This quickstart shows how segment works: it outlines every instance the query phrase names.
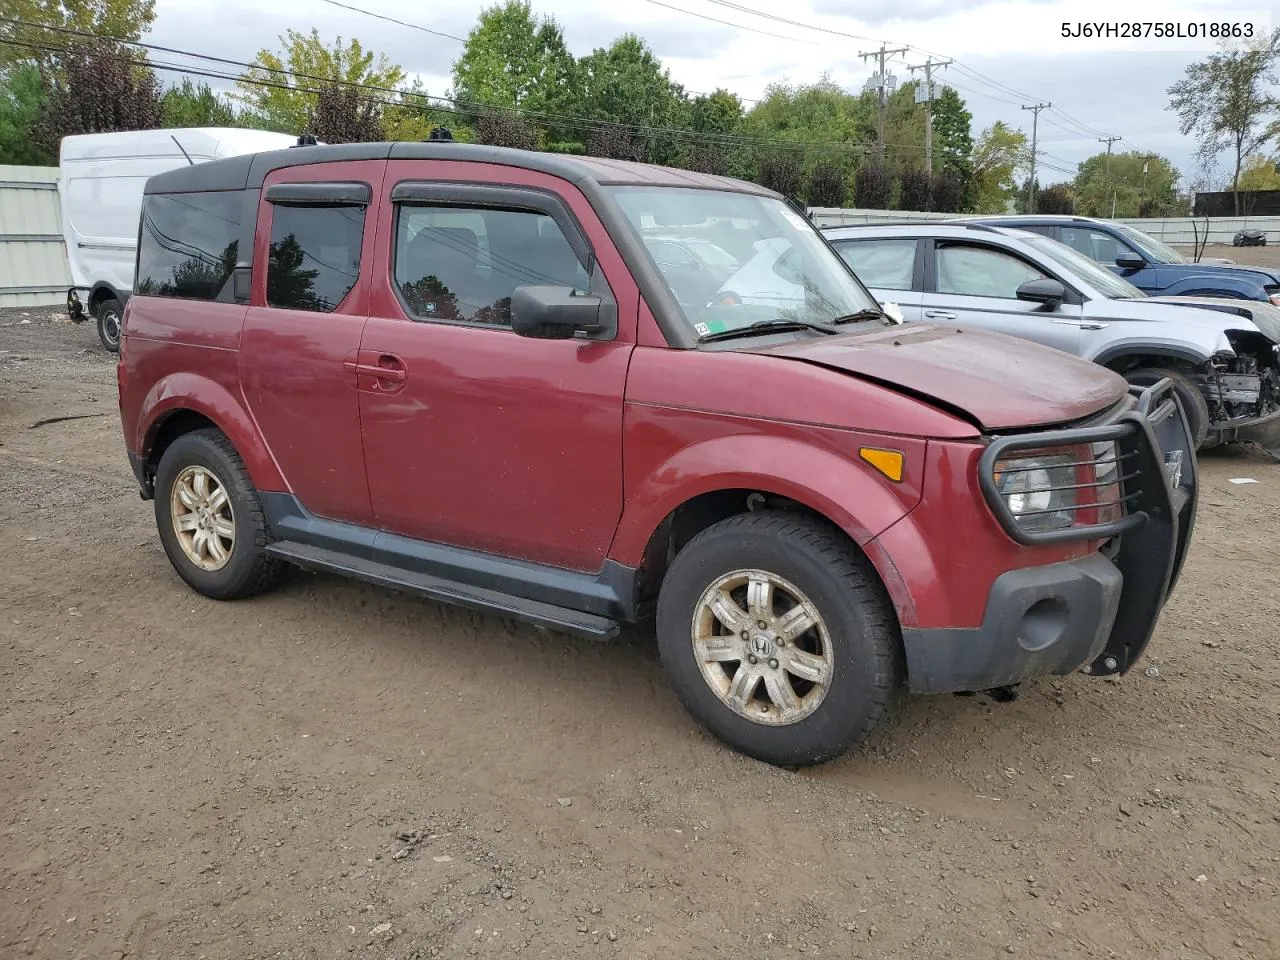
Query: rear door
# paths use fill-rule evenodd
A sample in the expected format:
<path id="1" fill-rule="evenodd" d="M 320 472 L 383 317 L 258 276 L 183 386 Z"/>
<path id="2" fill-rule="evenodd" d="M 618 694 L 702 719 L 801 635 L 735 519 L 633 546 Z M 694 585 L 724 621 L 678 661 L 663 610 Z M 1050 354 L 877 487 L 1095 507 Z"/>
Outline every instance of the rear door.
<path id="1" fill-rule="evenodd" d="M 284 168 L 269 174 L 260 199 L 254 255 L 253 295 L 240 342 L 240 377 L 246 401 L 291 492 L 308 511 L 322 517 L 366 525 L 373 523 L 361 435 L 355 366 L 369 307 L 368 266 L 372 259 L 377 212 L 371 201 L 381 187 L 385 160 Z"/>
<path id="2" fill-rule="evenodd" d="M 859 239 L 833 239 L 831 243 L 880 304 L 895 303 L 902 309 L 904 321 L 921 321 L 925 259 L 923 252 L 924 241 L 908 237 Z"/>
<path id="3" fill-rule="evenodd" d="M 1075 354 L 1079 346 L 1082 311 L 1080 304 L 1065 303 L 1050 311 L 1038 303 L 1018 300 L 1017 288 L 1027 281 L 1050 277 L 1047 273 L 1024 258 L 1006 249 L 973 241 L 937 239 L 931 242 L 930 256 L 926 262 L 925 291 L 922 298 L 922 317 L 925 322 L 976 327 L 1031 340 Z"/>

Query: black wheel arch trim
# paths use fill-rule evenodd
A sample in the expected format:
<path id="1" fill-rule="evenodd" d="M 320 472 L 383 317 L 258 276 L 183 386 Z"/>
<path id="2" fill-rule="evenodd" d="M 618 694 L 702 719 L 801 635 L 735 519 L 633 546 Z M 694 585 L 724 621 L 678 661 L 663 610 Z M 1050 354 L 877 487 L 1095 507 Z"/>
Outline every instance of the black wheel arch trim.
<path id="1" fill-rule="evenodd" d="M 1116 360 L 1126 357 L 1149 357 L 1181 360 L 1200 367 L 1210 360 L 1209 356 L 1201 354 L 1190 348 L 1164 344 L 1123 343 L 1114 345 L 1105 349 L 1093 358 L 1093 362 L 1106 367 Z"/>

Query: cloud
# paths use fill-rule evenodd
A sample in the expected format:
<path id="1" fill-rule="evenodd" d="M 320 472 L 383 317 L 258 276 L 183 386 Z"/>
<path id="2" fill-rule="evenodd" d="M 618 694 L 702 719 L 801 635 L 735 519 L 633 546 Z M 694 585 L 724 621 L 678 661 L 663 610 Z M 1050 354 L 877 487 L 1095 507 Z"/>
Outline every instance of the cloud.
<path id="1" fill-rule="evenodd" d="M 997 0 L 912 0 L 903 0 L 890 4 L 874 0 L 814 0 L 810 8 L 815 15 L 850 18 L 872 27 L 898 22 L 907 23 L 931 20 L 960 13 L 975 13 L 997 2 Z M 1027 5 L 1056 3 L 1060 0 L 1021 0 Z M 859 32 L 855 29 L 846 32 Z"/>

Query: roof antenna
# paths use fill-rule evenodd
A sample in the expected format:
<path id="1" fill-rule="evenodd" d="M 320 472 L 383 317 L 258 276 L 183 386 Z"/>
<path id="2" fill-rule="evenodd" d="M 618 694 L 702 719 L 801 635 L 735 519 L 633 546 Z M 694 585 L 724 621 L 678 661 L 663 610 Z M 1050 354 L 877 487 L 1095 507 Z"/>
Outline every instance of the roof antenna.
<path id="1" fill-rule="evenodd" d="M 318 145 L 318 140 L 314 134 L 304 133 L 298 137 L 295 147 L 311 146 Z"/>
<path id="2" fill-rule="evenodd" d="M 178 140 L 176 135 L 171 134 L 171 138 L 183 154 L 187 160 L 189 165 L 194 165 L 194 162 L 188 153 Z"/>
<path id="3" fill-rule="evenodd" d="M 445 127 L 437 126 L 431 130 L 428 138 L 428 142 L 453 142 L 454 138 L 450 130 Z"/>

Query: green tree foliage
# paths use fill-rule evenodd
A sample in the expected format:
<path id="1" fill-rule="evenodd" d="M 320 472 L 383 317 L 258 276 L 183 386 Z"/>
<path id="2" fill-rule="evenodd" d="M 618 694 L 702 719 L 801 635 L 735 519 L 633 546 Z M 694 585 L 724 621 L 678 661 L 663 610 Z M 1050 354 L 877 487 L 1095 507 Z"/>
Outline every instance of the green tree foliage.
<path id="1" fill-rule="evenodd" d="M 415 78 L 411 84 L 401 87 L 392 104 L 384 107 L 382 118 L 388 139 L 394 141 L 421 142 L 427 140 L 432 129 L 439 126 L 448 127 L 458 142 L 471 142 L 472 132 L 456 112 L 435 107 L 421 81 Z"/>
<path id="2" fill-rule="evenodd" d="M 912 211 L 928 211 L 932 209 L 932 177 L 921 169 L 908 169 L 899 176 L 899 190 L 898 209 Z"/>
<path id="3" fill-rule="evenodd" d="M 527 150 L 538 150 L 539 138 L 537 129 L 522 117 L 511 113 L 492 111 L 480 115 L 475 121 L 474 134 L 476 143 Z"/>
<path id="4" fill-rule="evenodd" d="M 799 199 L 803 179 L 803 171 L 800 163 L 793 153 L 779 152 L 768 156 L 761 162 L 757 183 L 788 198 Z"/>
<path id="5" fill-rule="evenodd" d="M 1086 216 L 1111 217 L 1113 193 L 1115 202 L 1115 216 L 1119 218 L 1138 218 L 1145 198 L 1166 215 L 1174 214 L 1179 208 L 1176 187 L 1180 175 L 1168 160 L 1159 156 L 1132 151 L 1112 154 L 1109 163 L 1105 152 L 1100 152 L 1081 163 L 1074 181 L 1074 212 Z"/>
<path id="6" fill-rule="evenodd" d="M 690 127 L 689 103 L 681 87 L 673 82 L 661 62 L 643 40 L 634 34 L 625 34 L 607 48 L 597 49 L 580 61 L 581 107 L 587 117 L 635 127 Z M 683 143 L 650 130 L 633 132 L 632 137 L 643 142 L 647 160 L 660 163 L 677 163 Z"/>
<path id="7" fill-rule="evenodd" d="M 88 32 L 98 37 L 122 40 L 137 40 L 148 30 L 155 17 L 155 0 L 4 0 L 2 16 L 44 25 Z M 15 24 L 0 23 L 0 39 L 54 46 L 65 46 L 69 36 Z M 0 67 L 32 59 L 49 62 L 52 53 L 0 42 Z"/>
<path id="8" fill-rule="evenodd" d="M 1248 162 L 1241 174 L 1239 187 L 1240 191 L 1261 191 L 1280 190 L 1280 167 L 1275 158 L 1268 158 L 1255 154 Z"/>
<path id="9" fill-rule="evenodd" d="M 507 0 L 507 2 L 484 9 L 469 35 L 462 54 L 453 66 L 453 95 L 462 101 L 499 107 L 518 108 L 532 113 L 556 115 L 576 114 L 578 105 L 578 64 L 567 48 L 560 25 L 551 17 L 534 18 L 530 4 L 524 0 Z M 546 121 L 558 134 L 562 132 L 556 123 Z"/>
<path id="10" fill-rule="evenodd" d="M 972 168 L 972 156 L 974 147 L 971 130 L 971 115 L 962 99 L 953 87 L 945 87 L 933 104 L 933 144 L 934 172 L 949 171 L 963 181 L 969 178 Z"/>
<path id="11" fill-rule="evenodd" d="M 167 127 L 227 127 L 239 125 L 239 117 L 233 105 L 211 89 L 210 85 L 203 83 L 195 84 L 188 78 L 184 78 L 180 86 L 171 87 L 164 92 L 161 98 L 163 125 Z"/>
<path id="12" fill-rule="evenodd" d="M 47 96 L 46 86 L 39 68 L 34 64 L 20 64 L 0 71 L 0 164 L 35 165 L 57 165 L 57 156 L 39 136 L 40 121 Z"/>
<path id="13" fill-rule="evenodd" d="M 381 142 L 387 137 L 382 120 L 382 108 L 379 102 L 353 88 L 330 83 L 322 87 L 317 97 L 316 106 L 307 127 L 321 142 L 334 144 L 343 143 Z"/>
<path id="14" fill-rule="evenodd" d="M 284 49 L 279 53 L 264 49 L 258 53 L 255 66 L 246 71 L 237 84 L 238 92 L 232 96 L 261 116 L 264 127 L 288 133 L 302 133 L 317 107 L 317 92 L 326 82 L 347 85 L 355 84 L 386 89 L 397 88 L 405 79 L 404 70 L 384 56 L 367 50 L 354 38 L 348 44 L 339 36 L 331 48 L 325 45 L 314 28 L 308 35 L 291 30 L 279 38 Z M 389 94 L 372 93 L 376 98 L 389 99 Z M 258 81 L 265 81 L 277 86 L 257 86 Z"/>
<path id="15" fill-rule="evenodd" d="M 972 168 L 968 206 L 975 212 L 987 214 L 1004 212 L 1007 205 L 1017 192 L 1015 176 L 1029 161 L 1029 152 L 1026 135 L 1019 131 L 1013 130 L 1002 122 L 997 122 L 983 132 L 974 148 L 971 160 Z"/>
<path id="16" fill-rule="evenodd" d="M 961 213 L 963 208 L 966 185 L 953 171 L 944 169 L 941 173 L 935 173 L 931 187 L 932 204 L 935 211 L 949 213 Z"/>
<path id="17" fill-rule="evenodd" d="M 1276 80 L 1275 67 L 1280 55 L 1280 27 L 1265 39 L 1248 46 L 1225 49 L 1187 67 L 1183 79 L 1168 88 L 1171 110 L 1177 114 L 1182 135 L 1193 134 L 1197 139 L 1201 156 L 1206 158 L 1215 156 L 1230 149 L 1233 160 L 1232 190 L 1236 192 L 1235 213 L 1240 214 L 1239 182 L 1246 160 L 1280 132 L 1280 124 L 1267 122 L 1279 104 L 1271 89 Z"/>
<path id="18" fill-rule="evenodd" d="M 632 135 L 628 128 L 612 125 L 606 125 L 593 128 L 587 134 L 585 152 L 590 156 L 629 161 L 644 161 L 646 157 L 645 144 Z"/>
<path id="19" fill-rule="evenodd" d="M 880 210 L 889 209 L 891 204 L 893 181 L 888 168 L 869 161 L 857 170 L 854 186 L 854 201 L 859 208 Z"/>
<path id="20" fill-rule="evenodd" d="M 1074 213 L 1074 193 L 1072 187 L 1064 183 L 1052 185 L 1036 192 L 1036 213 L 1047 214 L 1058 214 L 1069 215 Z"/>
<path id="21" fill-rule="evenodd" d="M 74 47 L 54 60 L 49 73 L 51 87 L 37 136 L 49 152 L 56 154 L 62 137 L 79 134 L 150 129 L 161 126 L 162 118 L 159 83 L 150 69 L 141 68 L 129 52 L 117 45 L 97 42 Z"/>
<path id="22" fill-rule="evenodd" d="M 848 193 L 847 181 L 843 170 L 839 164 L 827 158 L 816 163 L 810 172 L 807 191 L 807 204 L 812 207 L 826 207 L 839 208 L 845 205 Z"/>

